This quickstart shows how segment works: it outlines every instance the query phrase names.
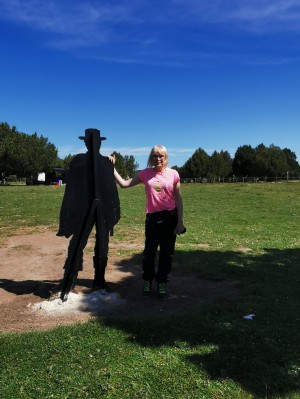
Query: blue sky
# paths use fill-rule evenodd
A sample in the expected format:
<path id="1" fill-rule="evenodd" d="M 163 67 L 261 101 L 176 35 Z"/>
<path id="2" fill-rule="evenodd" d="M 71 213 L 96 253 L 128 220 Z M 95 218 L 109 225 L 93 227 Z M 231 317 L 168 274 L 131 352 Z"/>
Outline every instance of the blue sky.
<path id="1" fill-rule="evenodd" d="M 1 89 L 0 104 L 0 121 L 16 126 L 18 130 L 30 134 L 36 132 L 45 136 L 58 148 L 60 157 L 84 151 L 78 136 L 83 134 L 86 128 L 98 128 L 106 138 L 100 152 L 105 155 L 115 150 L 124 155 L 133 154 L 141 168 L 146 166 L 146 157 L 154 144 L 164 144 L 170 153 L 170 164 L 182 166 L 199 146 L 208 152 L 226 150 L 233 156 L 238 146 L 248 144 L 255 146 L 261 143 L 287 147 L 295 152 L 300 163 L 300 73 L 300 0 L 212 0 L 208 1 L 194 0 L 127 0 L 84 1 L 72 0 L 0 0 L 0 35 L 1 51 L 0 74 Z"/>

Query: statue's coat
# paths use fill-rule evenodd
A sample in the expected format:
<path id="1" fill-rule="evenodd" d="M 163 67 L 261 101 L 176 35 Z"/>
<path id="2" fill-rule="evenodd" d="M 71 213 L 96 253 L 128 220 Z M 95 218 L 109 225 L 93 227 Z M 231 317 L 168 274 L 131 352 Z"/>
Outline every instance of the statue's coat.
<path id="1" fill-rule="evenodd" d="M 66 182 L 66 187 L 60 213 L 60 220 L 58 236 L 62 236 L 69 237 L 80 230 L 84 223 L 89 210 L 95 197 L 95 190 L 93 178 L 94 176 L 93 170 L 94 166 L 91 161 L 91 157 L 88 151 L 86 154 L 79 154 L 75 156 L 71 163 Z M 101 213 L 107 230 L 112 232 L 113 228 L 118 222 L 120 218 L 120 205 L 117 188 L 114 177 L 114 167 L 107 157 L 102 156 L 99 152 L 96 161 L 98 164 L 99 177 L 98 188 Z"/>

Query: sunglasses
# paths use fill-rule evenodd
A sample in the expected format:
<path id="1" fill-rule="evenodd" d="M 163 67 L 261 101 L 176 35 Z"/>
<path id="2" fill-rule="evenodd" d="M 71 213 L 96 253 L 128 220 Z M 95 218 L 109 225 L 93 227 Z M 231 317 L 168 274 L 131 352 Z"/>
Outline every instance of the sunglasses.
<path id="1" fill-rule="evenodd" d="M 155 154 L 151 156 L 153 157 L 152 158 L 156 159 L 159 158 L 160 159 L 164 157 L 164 155 L 160 155 L 159 153 L 159 155 Z"/>

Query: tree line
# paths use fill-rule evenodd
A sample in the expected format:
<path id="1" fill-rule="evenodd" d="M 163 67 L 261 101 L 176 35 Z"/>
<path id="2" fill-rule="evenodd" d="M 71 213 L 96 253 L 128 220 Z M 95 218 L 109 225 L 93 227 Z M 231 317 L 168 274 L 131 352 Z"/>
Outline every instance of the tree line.
<path id="1" fill-rule="evenodd" d="M 30 135 L 17 130 L 15 126 L 10 127 L 8 123 L 2 122 L 0 125 L 0 179 L 2 183 L 6 180 L 18 179 L 23 178 L 29 181 L 37 182 L 38 173 L 42 172 L 46 174 L 48 183 L 56 180 L 56 177 L 66 176 L 71 162 L 74 156 L 70 154 L 63 159 L 58 158 L 58 150 L 54 144 L 49 142 L 47 138 L 36 133 Z M 114 152 L 116 160 L 116 167 L 124 177 L 131 177 L 136 173 L 138 166 L 133 155 L 123 157 L 119 152 Z"/>
<path id="2" fill-rule="evenodd" d="M 182 178 L 205 178 L 209 179 L 235 177 L 281 177 L 287 174 L 300 177 L 300 167 L 295 153 L 287 148 L 282 149 L 274 145 L 268 147 L 263 144 L 254 147 L 246 145 L 238 147 L 233 159 L 228 151 L 215 151 L 209 156 L 203 149 L 198 148 L 182 167 L 171 166 L 178 170 Z M 53 181 L 58 169 L 67 173 L 70 163 L 74 156 L 70 154 L 63 159 L 59 159 L 57 147 L 45 137 L 36 133 L 30 135 L 17 131 L 16 127 L 11 127 L 6 123 L 0 123 L 0 178 L 7 177 L 14 175 L 20 178 L 27 178 L 31 176 L 36 176 L 40 172 L 45 172 Z M 124 178 L 131 177 L 137 172 L 139 166 L 133 155 L 122 156 L 119 152 L 114 152 L 116 160 L 116 168 Z"/>
<path id="3" fill-rule="evenodd" d="M 287 148 L 282 149 L 278 146 L 272 145 L 268 147 L 263 144 L 260 144 L 254 148 L 249 145 L 239 146 L 232 159 L 228 151 L 213 152 L 212 155 L 208 155 L 203 149 L 199 148 L 194 153 L 186 162 L 182 167 L 173 167 L 178 170 L 182 178 L 206 178 L 210 179 L 219 178 L 227 178 L 232 176 L 241 177 L 280 177 L 288 175 L 300 177 L 300 167 L 295 153 Z"/>
<path id="4" fill-rule="evenodd" d="M 37 174 L 39 172 L 52 172 L 58 159 L 58 151 L 54 144 L 50 143 L 46 137 L 40 136 L 36 133 L 30 135 L 20 132 L 18 132 L 15 126 L 10 127 L 7 123 L 0 123 L 0 174 L 2 181 L 10 176 L 26 177 Z"/>

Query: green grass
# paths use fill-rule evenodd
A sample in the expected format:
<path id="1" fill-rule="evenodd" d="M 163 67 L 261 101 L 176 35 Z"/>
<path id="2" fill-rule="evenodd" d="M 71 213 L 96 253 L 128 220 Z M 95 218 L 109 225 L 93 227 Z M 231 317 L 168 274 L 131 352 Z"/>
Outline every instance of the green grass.
<path id="1" fill-rule="evenodd" d="M 273 184 L 191 184 L 182 186 L 187 233 L 177 239 L 177 250 L 174 259 L 174 271 L 193 272 L 196 277 L 231 282 L 239 287 L 239 297 L 203 305 L 187 314 L 147 320 L 109 318 L 101 321 L 66 327 L 59 327 L 51 331 L 16 334 L 0 333 L 1 368 L 0 373 L 0 398 L 60 398 L 206 398 L 276 398 L 293 399 L 300 398 L 300 351 L 299 342 L 300 320 L 299 312 L 300 206 L 300 183 Z M 0 187 L 0 239 L 22 231 L 36 231 L 41 225 L 56 231 L 63 189 L 55 187 Z M 143 244 L 144 204 L 143 187 L 138 186 L 128 190 L 119 190 L 123 216 L 115 230 L 114 243 L 129 242 Z M 121 261 L 126 256 L 140 261 L 140 250 L 117 250 Z M 254 320 L 244 320 L 243 315 L 255 313 Z"/>
<path id="2" fill-rule="evenodd" d="M 45 226 L 53 229 L 57 229 L 59 215 L 59 211 L 62 199 L 64 189 L 60 187 L 50 186 L 27 186 L 10 185 L 0 187 L 0 239 L 29 229 L 33 231 Z"/>

